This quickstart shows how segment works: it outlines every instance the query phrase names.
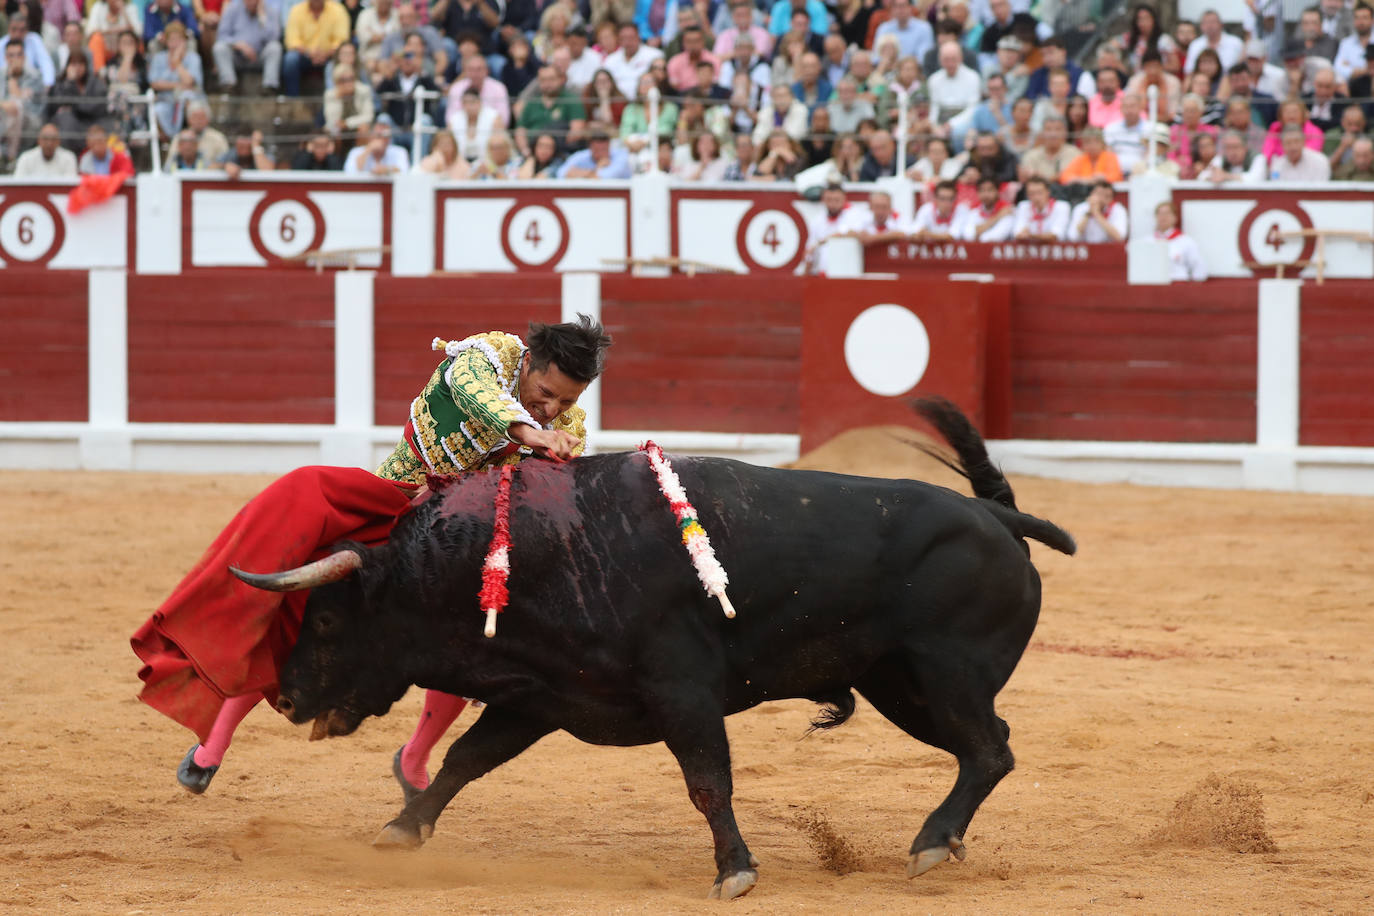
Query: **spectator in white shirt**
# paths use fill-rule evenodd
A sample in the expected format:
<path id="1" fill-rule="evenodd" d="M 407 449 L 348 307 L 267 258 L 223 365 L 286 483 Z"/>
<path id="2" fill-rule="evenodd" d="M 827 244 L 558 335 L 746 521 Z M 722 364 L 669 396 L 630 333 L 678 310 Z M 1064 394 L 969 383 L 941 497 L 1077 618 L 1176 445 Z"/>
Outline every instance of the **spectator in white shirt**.
<path id="1" fill-rule="evenodd" d="M 1128 235 L 1128 215 L 1125 207 L 1115 200 L 1115 192 L 1111 183 L 1105 180 L 1099 180 L 1093 186 L 1088 198 L 1073 208 L 1070 215 L 1068 240 L 1092 244 L 1123 243 Z"/>
<path id="2" fill-rule="evenodd" d="M 492 132 L 505 126 L 498 123 L 499 116 L 495 109 L 482 105 L 479 93 L 470 88 L 463 93 L 459 112 L 448 114 L 447 124 L 458 147 L 459 157 L 471 163 L 485 159 L 487 145 Z"/>
<path id="3" fill-rule="evenodd" d="M 1183 234 L 1179 228 L 1179 218 L 1176 206 L 1172 201 L 1163 201 L 1155 209 L 1156 230 L 1153 237 L 1167 242 L 1171 280 L 1204 281 L 1208 279 L 1207 267 L 1194 240 Z"/>
<path id="4" fill-rule="evenodd" d="M 977 189 L 979 203 L 978 207 L 968 207 L 963 212 L 963 217 L 956 236 L 967 241 L 990 243 L 1006 241 L 1012 237 L 1015 220 L 1013 208 L 1001 195 L 999 183 L 990 176 L 985 175 L 978 180 Z"/>
<path id="5" fill-rule="evenodd" d="M 1374 9 L 1364 0 L 1360 0 L 1353 11 L 1352 20 L 1353 32 L 1340 41 L 1334 62 L 1334 68 L 1339 79 L 1348 83 L 1351 78 L 1366 74 L 1368 67 L 1365 50 L 1371 39 L 1371 32 L 1374 28 Z"/>
<path id="6" fill-rule="evenodd" d="M 893 209 L 890 193 L 881 190 L 872 192 L 869 197 L 869 204 L 867 213 L 857 212 L 851 223 L 849 231 L 864 245 L 883 244 L 906 239 L 910 233 L 910 225 Z"/>
<path id="7" fill-rule="evenodd" d="M 1306 138 L 1301 126 L 1291 125 L 1283 129 L 1281 136 L 1282 153 L 1270 157 L 1268 178 L 1272 181 L 1323 182 L 1330 180 L 1330 161 L 1321 153 L 1306 146 Z"/>
<path id="8" fill-rule="evenodd" d="M 566 83 L 569 88 L 580 94 L 603 65 L 603 56 L 588 46 L 588 35 L 586 27 L 578 24 L 567 32 L 567 47 L 571 57 L 566 72 Z"/>
<path id="9" fill-rule="evenodd" d="M 16 161 L 13 177 L 17 179 L 22 178 L 69 178 L 74 179 L 78 178 L 77 160 L 74 154 L 60 145 L 61 136 L 58 127 L 52 123 L 47 123 L 39 130 L 37 146 L 21 154 Z"/>
<path id="10" fill-rule="evenodd" d="M 929 22 L 914 16 L 910 0 L 893 0 L 889 9 L 890 18 L 878 26 L 874 34 L 874 48 L 886 35 L 892 35 L 896 38 L 900 50 L 899 57 L 912 57 L 919 62 L 924 59 L 926 52 L 935 47 L 934 31 Z"/>
<path id="11" fill-rule="evenodd" d="M 409 154 L 403 148 L 391 144 L 391 126 L 383 121 L 373 124 L 367 144 L 358 144 L 349 154 L 342 169 L 344 175 L 383 177 L 408 172 L 410 168 Z"/>
<path id="12" fill-rule="evenodd" d="M 943 180 L 935 184 L 933 200 L 922 205 L 918 210 L 911 226 L 913 240 L 929 242 L 950 240 L 956 237 L 956 231 L 962 220 L 962 214 L 957 204 L 957 187 L 955 181 Z"/>
<path id="13" fill-rule="evenodd" d="M 619 43 L 617 50 L 606 56 L 602 64 L 613 76 L 623 95 L 631 99 L 637 98 L 637 91 L 640 77 L 647 71 L 653 60 L 663 57 L 663 51 L 641 43 L 638 27 L 632 21 L 621 25 L 618 33 Z"/>
<path id="14" fill-rule="evenodd" d="M 1069 226 L 1070 208 L 1066 202 L 1052 199 L 1048 181 L 1036 174 L 1025 182 L 1026 199 L 1017 205 L 1013 233 L 1015 240 L 1047 242 L 1065 240 Z"/>
<path id="15" fill-rule="evenodd" d="M 982 96 L 982 79 L 976 71 L 964 65 L 962 49 L 959 43 L 950 41 L 943 44 L 939 51 L 940 69 L 930 76 L 927 82 L 927 89 L 931 104 L 931 119 L 936 123 L 943 123 L 958 114 L 979 104 Z"/>
<path id="16" fill-rule="evenodd" d="M 1141 157 L 1148 124 L 1142 117 L 1142 100 L 1138 94 L 1129 93 L 1122 96 L 1121 105 L 1121 120 L 1112 123 L 1103 130 L 1104 140 L 1108 148 L 1116 155 L 1123 174 L 1129 175 Z"/>
<path id="17" fill-rule="evenodd" d="M 1236 182 L 1243 184 L 1262 183 L 1266 178 L 1266 162 L 1263 156 L 1249 150 L 1245 135 L 1238 130 L 1228 130 L 1221 136 L 1218 154 L 1204 171 L 1199 175 L 1199 179 L 1209 181 L 1219 185 Z"/>
<path id="18" fill-rule="evenodd" d="M 1203 13 L 1199 23 L 1201 34 L 1189 44 L 1184 70 L 1191 74 L 1195 68 L 1197 59 L 1203 50 L 1209 48 L 1215 51 L 1220 59 L 1223 72 L 1242 60 L 1245 50 L 1244 41 L 1240 38 L 1225 32 L 1220 15 L 1214 10 L 1208 10 Z"/>
<path id="19" fill-rule="evenodd" d="M 821 214 L 808 225 L 808 238 L 806 250 L 806 257 L 810 272 L 824 275 L 827 270 L 826 247 L 823 243 L 831 237 L 851 234 L 854 218 L 841 183 L 830 183 L 822 190 L 821 201 L 824 208 Z"/>

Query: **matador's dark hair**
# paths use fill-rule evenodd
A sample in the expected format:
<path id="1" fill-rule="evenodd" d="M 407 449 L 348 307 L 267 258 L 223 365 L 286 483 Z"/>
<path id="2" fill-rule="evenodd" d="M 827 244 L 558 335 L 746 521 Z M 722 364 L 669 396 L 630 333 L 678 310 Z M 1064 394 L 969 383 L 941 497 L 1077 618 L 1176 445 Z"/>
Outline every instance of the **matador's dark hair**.
<path id="1" fill-rule="evenodd" d="M 552 363 L 573 380 L 588 384 L 602 373 L 604 366 L 605 351 L 613 342 L 601 324 L 586 314 L 578 313 L 578 321 L 556 324 L 530 323 L 528 342 L 530 354 L 530 369 L 543 372 Z"/>

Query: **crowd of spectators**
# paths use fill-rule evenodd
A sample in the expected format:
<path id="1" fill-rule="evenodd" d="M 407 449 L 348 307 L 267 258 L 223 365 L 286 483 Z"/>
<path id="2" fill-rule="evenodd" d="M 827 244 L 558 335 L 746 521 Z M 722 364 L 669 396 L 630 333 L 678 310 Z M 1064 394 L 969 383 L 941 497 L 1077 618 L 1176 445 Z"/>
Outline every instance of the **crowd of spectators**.
<path id="1" fill-rule="evenodd" d="M 1126 32 L 1099 41 L 1086 68 L 1069 59 L 1065 41 L 1037 17 L 1031 0 L 426 0 L 142 0 L 4 0 L 4 76 L 0 84 L 0 155 L 24 175 L 124 168 L 133 137 L 160 136 L 171 170 L 288 168 L 379 175 L 418 170 L 446 178 L 620 178 L 657 167 L 683 180 L 793 182 L 805 189 L 895 175 L 901 162 L 934 207 L 949 193 L 972 212 L 990 180 L 1009 204 L 1046 193 L 1069 208 L 1089 206 L 1087 222 L 1069 215 L 1055 221 L 1110 234 L 1111 220 L 1094 208 L 1104 185 L 1139 171 L 1216 182 L 1374 180 L 1374 153 L 1368 133 L 1374 9 L 1367 0 L 1322 0 L 1284 24 L 1275 2 L 1256 2 L 1229 32 L 1215 11 L 1166 31 L 1149 3 L 1134 5 Z M 206 88 L 241 99 L 250 71 L 264 96 L 320 98 L 313 134 L 284 144 L 253 122 L 212 123 Z M 1158 88 L 1158 123 L 1151 125 L 1145 99 Z M 157 95 L 149 115 L 137 101 L 150 87 Z"/>

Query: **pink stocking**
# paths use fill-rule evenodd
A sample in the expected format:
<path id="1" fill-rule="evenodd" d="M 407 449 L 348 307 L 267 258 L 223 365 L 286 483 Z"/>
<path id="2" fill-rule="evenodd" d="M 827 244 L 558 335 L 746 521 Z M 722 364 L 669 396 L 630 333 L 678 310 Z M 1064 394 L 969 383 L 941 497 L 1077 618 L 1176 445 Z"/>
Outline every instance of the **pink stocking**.
<path id="1" fill-rule="evenodd" d="M 261 693 L 254 693 L 226 699 L 220 708 L 206 743 L 197 747 L 194 756 L 194 762 L 201 767 L 219 766 L 232 740 L 233 735 L 237 727 L 253 708 L 263 697 Z"/>
<path id="2" fill-rule="evenodd" d="M 402 771 L 407 781 L 418 789 L 426 788 L 429 783 L 427 765 L 432 750 L 467 705 L 466 699 L 433 690 L 427 690 L 423 710 L 414 734 L 402 751 L 401 759 Z"/>

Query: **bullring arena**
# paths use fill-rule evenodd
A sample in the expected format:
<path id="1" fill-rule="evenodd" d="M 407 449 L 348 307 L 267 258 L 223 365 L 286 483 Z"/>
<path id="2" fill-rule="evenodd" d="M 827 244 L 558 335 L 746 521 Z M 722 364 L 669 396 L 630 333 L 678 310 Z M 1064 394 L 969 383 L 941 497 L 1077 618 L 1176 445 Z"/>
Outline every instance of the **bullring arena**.
<path id="1" fill-rule="evenodd" d="M 661 196 L 666 261 L 729 262 L 733 276 L 702 274 L 689 264 L 605 265 L 638 254 L 637 208 L 655 189 L 483 190 L 484 203 L 442 187 L 426 202 L 415 188 L 140 179 L 90 224 L 65 215 L 60 187 L 5 188 L 54 220 L 49 253 L 25 260 L 8 251 L 0 292 L 8 330 L 0 346 L 0 642 L 1 910 L 20 912 L 161 913 L 180 912 L 772 912 L 1367 912 L 1374 908 L 1372 740 L 1363 726 L 1374 698 L 1368 519 L 1374 503 L 1367 264 L 1347 257 L 1321 283 L 1238 266 L 1248 235 L 1209 241 L 1208 256 L 1235 262 L 1206 284 L 1128 285 L 1128 256 L 1072 246 L 859 252 L 851 276 L 797 276 L 811 205 L 776 193 Z M 1045 595 L 1035 636 L 998 702 L 1018 764 L 981 807 L 965 837 L 969 855 L 909 881 L 904 872 L 910 840 L 954 780 L 954 759 L 903 734 L 865 703 L 843 728 L 804 736 L 816 706 L 796 700 L 766 704 L 728 719 L 739 826 L 761 863 L 759 887 L 734 903 L 710 902 L 710 837 L 665 746 L 601 749 L 558 733 L 459 793 L 422 850 L 397 854 L 369 846 L 402 801 L 389 764 L 419 711 L 419 690 L 351 737 L 315 743 L 262 705 L 248 717 L 207 794 L 190 796 L 173 775 L 193 736 L 137 700 L 137 664 L 127 641 L 237 510 L 281 472 L 302 464 L 376 466 L 434 360 L 429 339 L 594 311 L 616 337 L 605 378 L 588 398 L 593 448 L 610 452 L 652 436 L 670 451 L 967 486 L 914 447 L 907 396 L 945 393 L 976 419 L 1024 508 L 1072 531 L 1081 549 L 1071 558 L 1032 544 Z M 1208 189 L 1180 189 L 1185 225 L 1244 210 L 1246 233 L 1271 213 L 1374 212 L 1374 204 L 1291 188 L 1228 200 Z M 347 252 L 300 259 L 261 233 L 285 214 L 316 221 L 315 243 Z M 523 219 L 563 233 L 550 262 L 522 262 Z M 795 258 L 757 247 L 757 219 L 791 222 Z M 379 235 L 330 242 L 348 212 L 376 212 Z M 482 231 L 495 238 L 487 271 L 461 261 Z M 434 235 L 423 254 L 401 244 L 421 229 Z"/>

